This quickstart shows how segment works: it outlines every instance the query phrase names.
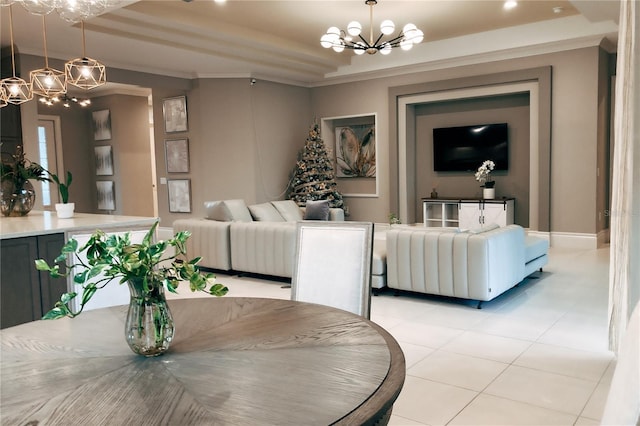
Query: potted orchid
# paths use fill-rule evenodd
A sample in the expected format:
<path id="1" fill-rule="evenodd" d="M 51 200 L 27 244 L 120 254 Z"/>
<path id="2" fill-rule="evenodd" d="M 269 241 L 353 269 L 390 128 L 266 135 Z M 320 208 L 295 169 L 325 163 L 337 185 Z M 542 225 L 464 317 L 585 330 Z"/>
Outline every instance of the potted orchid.
<path id="1" fill-rule="evenodd" d="M 476 180 L 480 182 L 481 186 L 483 189 L 483 198 L 487 199 L 491 199 L 495 198 L 495 181 L 491 177 L 491 173 L 495 167 L 495 163 L 491 160 L 487 160 L 482 163 L 475 175 Z"/>

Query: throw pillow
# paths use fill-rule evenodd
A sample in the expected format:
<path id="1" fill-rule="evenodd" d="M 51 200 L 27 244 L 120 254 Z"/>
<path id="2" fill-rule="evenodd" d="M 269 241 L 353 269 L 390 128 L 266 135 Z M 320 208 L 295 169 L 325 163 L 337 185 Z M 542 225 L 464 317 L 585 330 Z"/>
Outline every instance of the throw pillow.
<path id="1" fill-rule="evenodd" d="M 271 203 L 286 221 L 294 222 L 299 221 L 303 219 L 303 215 L 301 210 L 299 206 L 292 200 L 282 200 L 280 201 L 272 201 Z"/>
<path id="2" fill-rule="evenodd" d="M 304 219 L 307 220 L 320 220 L 327 221 L 329 218 L 329 204 L 328 200 L 321 200 L 315 201 L 309 200 L 306 204 Z"/>
<path id="3" fill-rule="evenodd" d="M 226 204 L 222 201 L 207 201 L 204 203 L 205 211 L 205 218 L 210 220 L 223 221 L 232 221 L 233 219 L 232 215 L 229 209 Z"/>
<path id="4" fill-rule="evenodd" d="M 249 210 L 254 220 L 258 221 L 279 222 L 283 222 L 284 219 L 271 203 L 263 203 L 249 206 Z"/>
<path id="5" fill-rule="evenodd" d="M 230 212 L 233 221 L 246 222 L 252 222 L 253 220 L 244 200 L 242 199 L 234 199 L 230 200 L 225 200 L 224 202 Z"/>

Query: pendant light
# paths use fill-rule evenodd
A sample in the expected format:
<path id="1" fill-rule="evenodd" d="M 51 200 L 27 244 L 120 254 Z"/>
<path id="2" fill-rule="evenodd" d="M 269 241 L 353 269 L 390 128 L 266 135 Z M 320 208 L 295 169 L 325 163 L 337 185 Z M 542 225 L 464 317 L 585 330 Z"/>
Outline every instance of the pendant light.
<path id="1" fill-rule="evenodd" d="M 65 64 L 65 71 L 67 83 L 80 88 L 88 90 L 98 87 L 106 83 L 106 71 L 105 66 L 96 60 L 86 57 L 86 49 L 84 25 L 84 21 L 81 21 L 82 39 L 83 57 L 74 59 L 69 61 Z"/>
<path id="2" fill-rule="evenodd" d="M 49 67 L 48 60 L 46 33 L 46 25 L 45 20 L 46 18 L 43 14 L 42 18 L 45 64 L 45 68 L 34 70 L 30 73 L 32 88 L 32 93 L 48 97 L 60 95 L 66 93 L 66 80 L 64 72 Z"/>
<path id="3" fill-rule="evenodd" d="M 18 105 L 33 99 L 33 94 L 31 90 L 31 85 L 23 79 L 16 76 L 15 65 L 15 58 L 13 34 L 12 5 L 9 5 L 10 38 L 11 44 L 12 77 L 1 79 L 0 86 L 4 92 L 3 96 L 4 98 L 4 102 Z"/>

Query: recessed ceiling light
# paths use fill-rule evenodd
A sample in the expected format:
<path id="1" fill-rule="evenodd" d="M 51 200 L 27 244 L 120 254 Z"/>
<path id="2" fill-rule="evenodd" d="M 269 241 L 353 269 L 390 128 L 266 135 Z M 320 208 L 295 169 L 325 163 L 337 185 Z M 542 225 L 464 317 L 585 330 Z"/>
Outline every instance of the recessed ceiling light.
<path id="1" fill-rule="evenodd" d="M 503 8 L 506 10 L 510 10 L 516 7 L 518 3 L 517 2 L 516 0 L 508 0 L 504 2 Z"/>
<path id="2" fill-rule="evenodd" d="M 553 7 L 553 9 L 552 9 L 555 14 L 558 14 L 563 12 L 564 10 L 564 8 L 559 6 L 557 7 Z"/>

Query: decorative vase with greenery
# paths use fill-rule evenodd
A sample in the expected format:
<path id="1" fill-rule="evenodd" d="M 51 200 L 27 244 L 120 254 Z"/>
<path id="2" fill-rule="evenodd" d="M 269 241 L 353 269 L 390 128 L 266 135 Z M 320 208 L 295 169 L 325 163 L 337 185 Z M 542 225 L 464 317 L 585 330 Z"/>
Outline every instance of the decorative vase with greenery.
<path id="1" fill-rule="evenodd" d="M 35 203 L 36 195 L 33 186 L 28 180 L 33 179 L 39 181 L 49 181 L 45 169 L 40 165 L 25 158 L 22 146 L 18 146 L 14 155 L 2 155 L 3 160 L 0 164 L 1 187 L 0 192 L 0 201 L 1 211 L 4 216 L 23 216 L 28 214 L 32 210 Z"/>
<path id="2" fill-rule="evenodd" d="M 54 260 L 55 264 L 51 266 L 43 259 L 35 260 L 37 270 L 48 272 L 54 278 L 65 277 L 73 273 L 73 282 L 82 288 L 79 310 L 73 311 L 68 304 L 78 296 L 77 292 L 64 293 L 52 309 L 42 319 L 54 319 L 78 316 L 97 291 L 116 279 L 119 285 L 128 283 L 131 296 L 125 327 L 125 335 L 128 345 L 135 353 L 147 356 L 157 356 L 167 351 L 174 334 L 174 325 L 164 294 L 164 288 L 175 294 L 181 281 L 188 283 L 191 291 L 203 291 L 215 296 L 224 296 L 229 290 L 223 284 L 215 283 L 215 274 L 201 272 L 197 265 L 201 258 L 197 257 L 190 260 L 186 258 L 186 242 L 191 233 L 185 231 L 176 233 L 170 240 L 153 242 L 158 222 L 156 222 L 138 245 L 132 243 L 129 232 L 123 235 L 112 234 L 108 235 L 99 230 L 93 233 L 86 244 L 80 247 L 76 240 L 70 239 L 63 247 L 60 255 Z M 71 266 L 67 264 L 69 256 L 75 256 Z M 169 248 L 173 248 L 173 253 L 165 253 Z M 60 271 L 63 264 L 66 268 L 65 272 Z"/>
<path id="3" fill-rule="evenodd" d="M 63 183 L 60 179 L 56 174 L 51 173 L 47 171 L 54 183 L 56 183 L 58 187 L 58 191 L 60 196 L 61 203 L 56 203 L 55 208 L 56 208 L 57 216 L 60 218 L 69 218 L 73 217 L 75 207 L 75 203 L 69 203 L 69 187 L 72 182 L 72 175 L 70 171 L 67 171 L 65 180 Z"/>

